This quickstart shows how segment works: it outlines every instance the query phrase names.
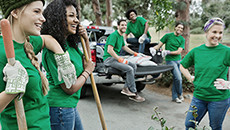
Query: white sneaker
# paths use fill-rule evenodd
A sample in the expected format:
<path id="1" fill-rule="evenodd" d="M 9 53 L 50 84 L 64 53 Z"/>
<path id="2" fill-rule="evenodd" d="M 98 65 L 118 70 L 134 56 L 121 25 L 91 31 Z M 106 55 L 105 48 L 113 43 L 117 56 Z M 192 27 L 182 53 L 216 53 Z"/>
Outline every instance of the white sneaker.
<path id="1" fill-rule="evenodd" d="M 136 96 L 136 94 L 131 92 L 131 90 L 130 92 L 128 88 L 123 88 L 121 92 L 123 94 L 129 96 Z"/>
<path id="2" fill-rule="evenodd" d="M 178 98 L 177 98 L 173 100 L 174 102 L 178 103 L 182 103 L 182 101 Z"/>
<path id="3" fill-rule="evenodd" d="M 180 97 L 179 95 L 179 99 L 182 101 L 184 101 L 184 98 L 182 94 Z"/>

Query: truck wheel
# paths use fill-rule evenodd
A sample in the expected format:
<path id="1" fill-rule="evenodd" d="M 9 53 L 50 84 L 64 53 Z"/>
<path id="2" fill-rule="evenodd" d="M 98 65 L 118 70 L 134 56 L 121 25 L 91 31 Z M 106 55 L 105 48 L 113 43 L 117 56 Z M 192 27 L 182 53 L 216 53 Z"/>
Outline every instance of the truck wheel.
<path id="1" fill-rule="evenodd" d="M 141 92 L 145 87 L 145 84 L 144 84 L 140 82 L 136 82 L 136 86 L 137 92 Z"/>
<path id="2" fill-rule="evenodd" d="M 104 43 L 105 45 L 107 38 L 107 36 L 103 36 L 98 39 L 98 43 Z"/>
<path id="3" fill-rule="evenodd" d="M 86 95 L 86 94 L 88 87 L 91 87 L 88 85 L 83 85 L 82 90 L 81 88 L 81 93 L 80 98 L 84 98 Z"/>

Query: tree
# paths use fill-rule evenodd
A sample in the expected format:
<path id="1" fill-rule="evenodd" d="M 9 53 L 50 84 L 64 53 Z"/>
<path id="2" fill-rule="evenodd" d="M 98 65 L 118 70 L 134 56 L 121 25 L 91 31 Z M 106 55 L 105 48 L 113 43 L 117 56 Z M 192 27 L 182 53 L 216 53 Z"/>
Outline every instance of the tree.
<path id="1" fill-rule="evenodd" d="M 102 24 L 101 15 L 102 17 L 101 9 L 100 8 L 100 4 L 98 0 L 92 0 L 93 10 L 96 17 L 96 25 L 101 26 Z"/>
<path id="2" fill-rule="evenodd" d="M 106 7 L 107 11 L 106 12 L 106 16 L 107 26 L 112 26 L 112 0 L 106 0 Z"/>
<path id="3" fill-rule="evenodd" d="M 182 22 L 184 25 L 184 32 L 182 36 L 185 38 L 185 48 L 183 52 L 182 51 L 182 55 L 185 54 L 187 54 L 189 51 L 189 45 L 190 31 L 189 22 L 190 18 L 189 9 L 191 1 L 192 0 L 177 0 L 177 4 L 176 19 L 177 22 Z"/>

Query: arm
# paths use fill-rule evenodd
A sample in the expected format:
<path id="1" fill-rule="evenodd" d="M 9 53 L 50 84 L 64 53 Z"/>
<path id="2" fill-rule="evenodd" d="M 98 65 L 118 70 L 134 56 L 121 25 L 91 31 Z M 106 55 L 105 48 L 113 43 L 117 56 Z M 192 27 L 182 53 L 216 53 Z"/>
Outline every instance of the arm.
<path id="1" fill-rule="evenodd" d="M 192 77 L 189 71 L 187 70 L 189 69 L 185 69 L 181 63 L 180 65 L 180 70 L 181 72 L 189 82 L 193 82 L 194 79 Z"/>
<path id="2" fill-rule="evenodd" d="M 79 25 L 79 35 L 82 36 L 85 42 L 87 51 L 88 53 L 89 58 L 91 58 L 91 52 L 89 42 L 89 40 L 86 29 L 81 25 Z"/>
<path id="3" fill-rule="evenodd" d="M 152 48 L 156 49 L 154 50 L 156 50 L 160 49 L 163 45 L 163 44 L 160 40 L 160 43 Z"/>
<path id="4" fill-rule="evenodd" d="M 121 48 L 130 54 L 135 55 L 133 54 L 137 52 L 135 52 L 129 48 L 129 47 L 125 45 L 126 46 L 124 46 Z"/>
<path id="5" fill-rule="evenodd" d="M 0 100 L 1 98 L 0 103 L 0 113 L 4 110 L 7 105 L 18 95 L 16 94 L 6 94 L 5 91 L 4 91 L 0 93 Z"/>
<path id="6" fill-rule="evenodd" d="M 170 51 L 170 55 L 177 55 L 181 54 L 181 53 L 183 49 L 184 48 L 179 47 L 178 50 L 174 51 Z"/>
<path id="7" fill-rule="evenodd" d="M 76 92 L 84 85 L 86 81 L 89 76 L 89 73 L 90 75 L 93 71 L 95 67 L 92 61 L 88 60 L 90 61 L 87 62 L 84 60 L 83 59 L 85 68 L 84 70 L 80 76 L 75 80 L 75 84 L 74 84 L 68 89 L 67 89 L 65 84 L 64 83 L 60 85 L 65 93 L 66 93 L 70 95 L 74 94 Z"/>
<path id="8" fill-rule="evenodd" d="M 125 44 L 128 36 L 125 32 L 124 38 Z"/>
<path id="9" fill-rule="evenodd" d="M 50 35 L 41 35 L 41 36 L 43 40 L 43 48 L 45 45 L 46 48 L 54 52 L 54 53 L 63 54 L 64 52 L 61 47 L 59 43 Z"/>
<path id="10" fill-rule="evenodd" d="M 118 60 L 120 58 L 115 52 L 113 49 L 114 47 L 112 45 L 108 45 L 108 47 L 107 52 L 113 57 Z"/>
<path id="11" fill-rule="evenodd" d="M 144 34 L 148 35 L 147 34 L 149 28 L 148 22 L 148 20 L 145 24 L 145 27 Z"/>

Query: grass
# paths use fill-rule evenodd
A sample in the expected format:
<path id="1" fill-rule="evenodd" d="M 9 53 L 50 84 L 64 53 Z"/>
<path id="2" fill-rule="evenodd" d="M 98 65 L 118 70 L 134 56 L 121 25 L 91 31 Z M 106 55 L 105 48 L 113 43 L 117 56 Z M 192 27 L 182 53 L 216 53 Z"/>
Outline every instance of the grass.
<path id="1" fill-rule="evenodd" d="M 190 37 L 189 50 L 193 49 L 193 48 L 198 46 L 207 42 L 205 35 L 206 34 L 190 34 Z M 157 33 L 156 33 L 154 28 L 150 28 L 149 31 L 152 37 L 151 40 L 152 43 L 158 43 L 160 39 L 161 38 L 167 33 L 172 32 L 169 30 L 164 30 Z M 230 45 L 230 33 L 224 33 L 224 37 L 223 38 L 222 43 Z"/>

